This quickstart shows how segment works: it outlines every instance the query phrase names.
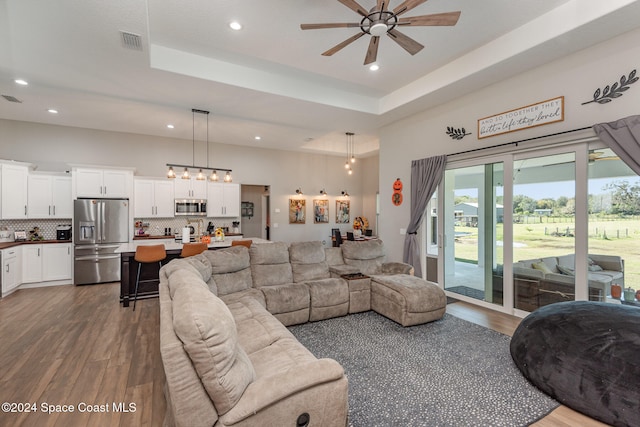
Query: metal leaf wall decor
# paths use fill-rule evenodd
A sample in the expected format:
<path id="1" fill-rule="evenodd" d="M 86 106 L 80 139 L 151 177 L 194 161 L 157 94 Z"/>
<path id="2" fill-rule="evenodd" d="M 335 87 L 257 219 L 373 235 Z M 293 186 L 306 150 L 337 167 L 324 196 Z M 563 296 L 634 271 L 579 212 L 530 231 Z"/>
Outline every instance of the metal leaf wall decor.
<path id="1" fill-rule="evenodd" d="M 452 139 L 459 140 L 463 139 L 466 135 L 471 135 L 471 133 L 466 133 L 466 132 L 465 128 L 462 128 L 456 129 L 452 127 L 447 127 L 447 129 L 446 134 L 450 136 Z"/>
<path id="2" fill-rule="evenodd" d="M 601 104 L 605 104 L 611 102 L 613 99 L 621 97 L 625 91 L 629 89 L 629 85 L 637 82 L 639 78 L 636 75 L 636 69 L 630 72 L 628 76 L 623 75 L 618 82 L 613 83 L 612 85 L 608 85 L 603 89 L 598 88 L 594 93 L 592 100 L 582 103 L 584 105 L 594 102 Z"/>

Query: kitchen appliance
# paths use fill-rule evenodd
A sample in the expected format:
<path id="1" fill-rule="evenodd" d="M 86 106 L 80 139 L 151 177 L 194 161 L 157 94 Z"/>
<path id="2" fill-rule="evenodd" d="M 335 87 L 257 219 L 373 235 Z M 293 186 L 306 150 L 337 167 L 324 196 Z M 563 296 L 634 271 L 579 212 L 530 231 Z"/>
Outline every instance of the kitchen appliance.
<path id="1" fill-rule="evenodd" d="M 71 225 L 58 225 L 56 229 L 56 239 L 59 240 L 71 240 L 71 229 L 72 229 Z"/>
<path id="2" fill-rule="evenodd" d="M 120 255 L 114 251 L 122 244 L 128 242 L 129 236 L 129 199 L 76 199 L 74 203 L 74 241 L 75 245 L 74 256 L 74 283 L 78 285 L 120 281 Z"/>
<path id="3" fill-rule="evenodd" d="M 207 201 L 203 199 L 175 199 L 175 215 L 186 216 L 206 216 L 207 212 Z"/>

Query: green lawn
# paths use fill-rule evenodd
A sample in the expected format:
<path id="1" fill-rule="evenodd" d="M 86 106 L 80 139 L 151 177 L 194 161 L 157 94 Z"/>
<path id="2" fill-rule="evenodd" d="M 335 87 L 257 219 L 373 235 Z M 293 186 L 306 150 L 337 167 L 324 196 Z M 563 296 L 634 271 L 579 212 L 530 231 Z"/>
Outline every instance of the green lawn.
<path id="1" fill-rule="evenodd" d="M 622 256 L 625 263 L 625 284 L 636 289 L 640 288 L 640 221 L 636 219 L 630 220 L 626 219 L 610 220 L 605 221 L 594 219 L 589 222 L 589 253 L 615 255 Z M 566 221 L 556 223 L 514 224 L 514 260 L 537 258 L 570 254 L 575 252 L 574 246 L 575 238 L 565 235 L 568 226 L 571 236 L 574 231 L 574 225 Z M 454 228 L 457 233 L 469 233 L 456 238 L 455 247 L 455 258 L 477 262 L 478 229 L 474 227 L 466 227 L 458 226 Z M 496 241 L 502 241 L 503 231 L 503 225 L 499 223 L 496 230 Z M 502 252 L 499 246 L 498 260 L 502 260 Z"/>

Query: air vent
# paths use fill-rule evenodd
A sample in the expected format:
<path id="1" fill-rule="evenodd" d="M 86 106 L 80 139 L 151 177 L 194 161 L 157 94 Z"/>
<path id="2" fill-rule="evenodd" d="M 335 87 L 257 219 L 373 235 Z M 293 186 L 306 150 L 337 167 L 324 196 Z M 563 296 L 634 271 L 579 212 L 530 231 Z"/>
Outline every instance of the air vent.
<path id="1" fill-rule="evenodd" d="M 120 31 L 122 42 L 124 47 L 129 49 L 138 50 L 142 51 L 142 45 L 141 36 L 137 34 L 132 33 L 123 31 Z"/>
<path id="2" fill-rule="evenodd" d="M 1 95 L 3 98 L 10 102 L 18 103 L 22 103 L 22 101 L 18 99 L 13 96 L 9 95 Z"/>

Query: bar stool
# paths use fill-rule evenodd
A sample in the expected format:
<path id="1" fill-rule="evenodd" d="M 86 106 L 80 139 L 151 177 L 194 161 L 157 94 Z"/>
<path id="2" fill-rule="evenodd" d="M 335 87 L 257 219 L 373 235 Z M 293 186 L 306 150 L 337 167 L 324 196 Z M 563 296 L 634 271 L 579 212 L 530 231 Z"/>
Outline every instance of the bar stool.
<path id="1" fill-rule="evenodd" d="M 187 243 L 183 244 L 182 250 L 180 256 L 182 258 L 191 256 L 199 254 L 203 252 L 208 249 L 208 244 L 201 242 L 199 243 Z"/>
<path id="2" fill-rule="evenodd" d="M 250 248 L 252 244 L 252 240 L 248 239 L 249 240 L 232 240 L 231 242 L 231 246 L 241 246 L 239 245 L 245 246 L 248 248 Z"/>
<path id="3" fill-rule="evenodd" d="M 162 266 L 161 261 L 166 258 L 166 252 L 164 244 L 160 244 L 158 245 L 139 245 L 136 249 L 134 260 L 138 262 L 138 266 L 135 286 L 133 312 L 134 310 L 135 312 L 136 302 L 138 298 L 138 294 L 140 279 L 140 275 L 142 264 L 149 264 L 157 262 L 160 268 Z M 154 281 L 156 279 L 150 279 L 148 280 L 143 280 L 143 282 Z"/>

